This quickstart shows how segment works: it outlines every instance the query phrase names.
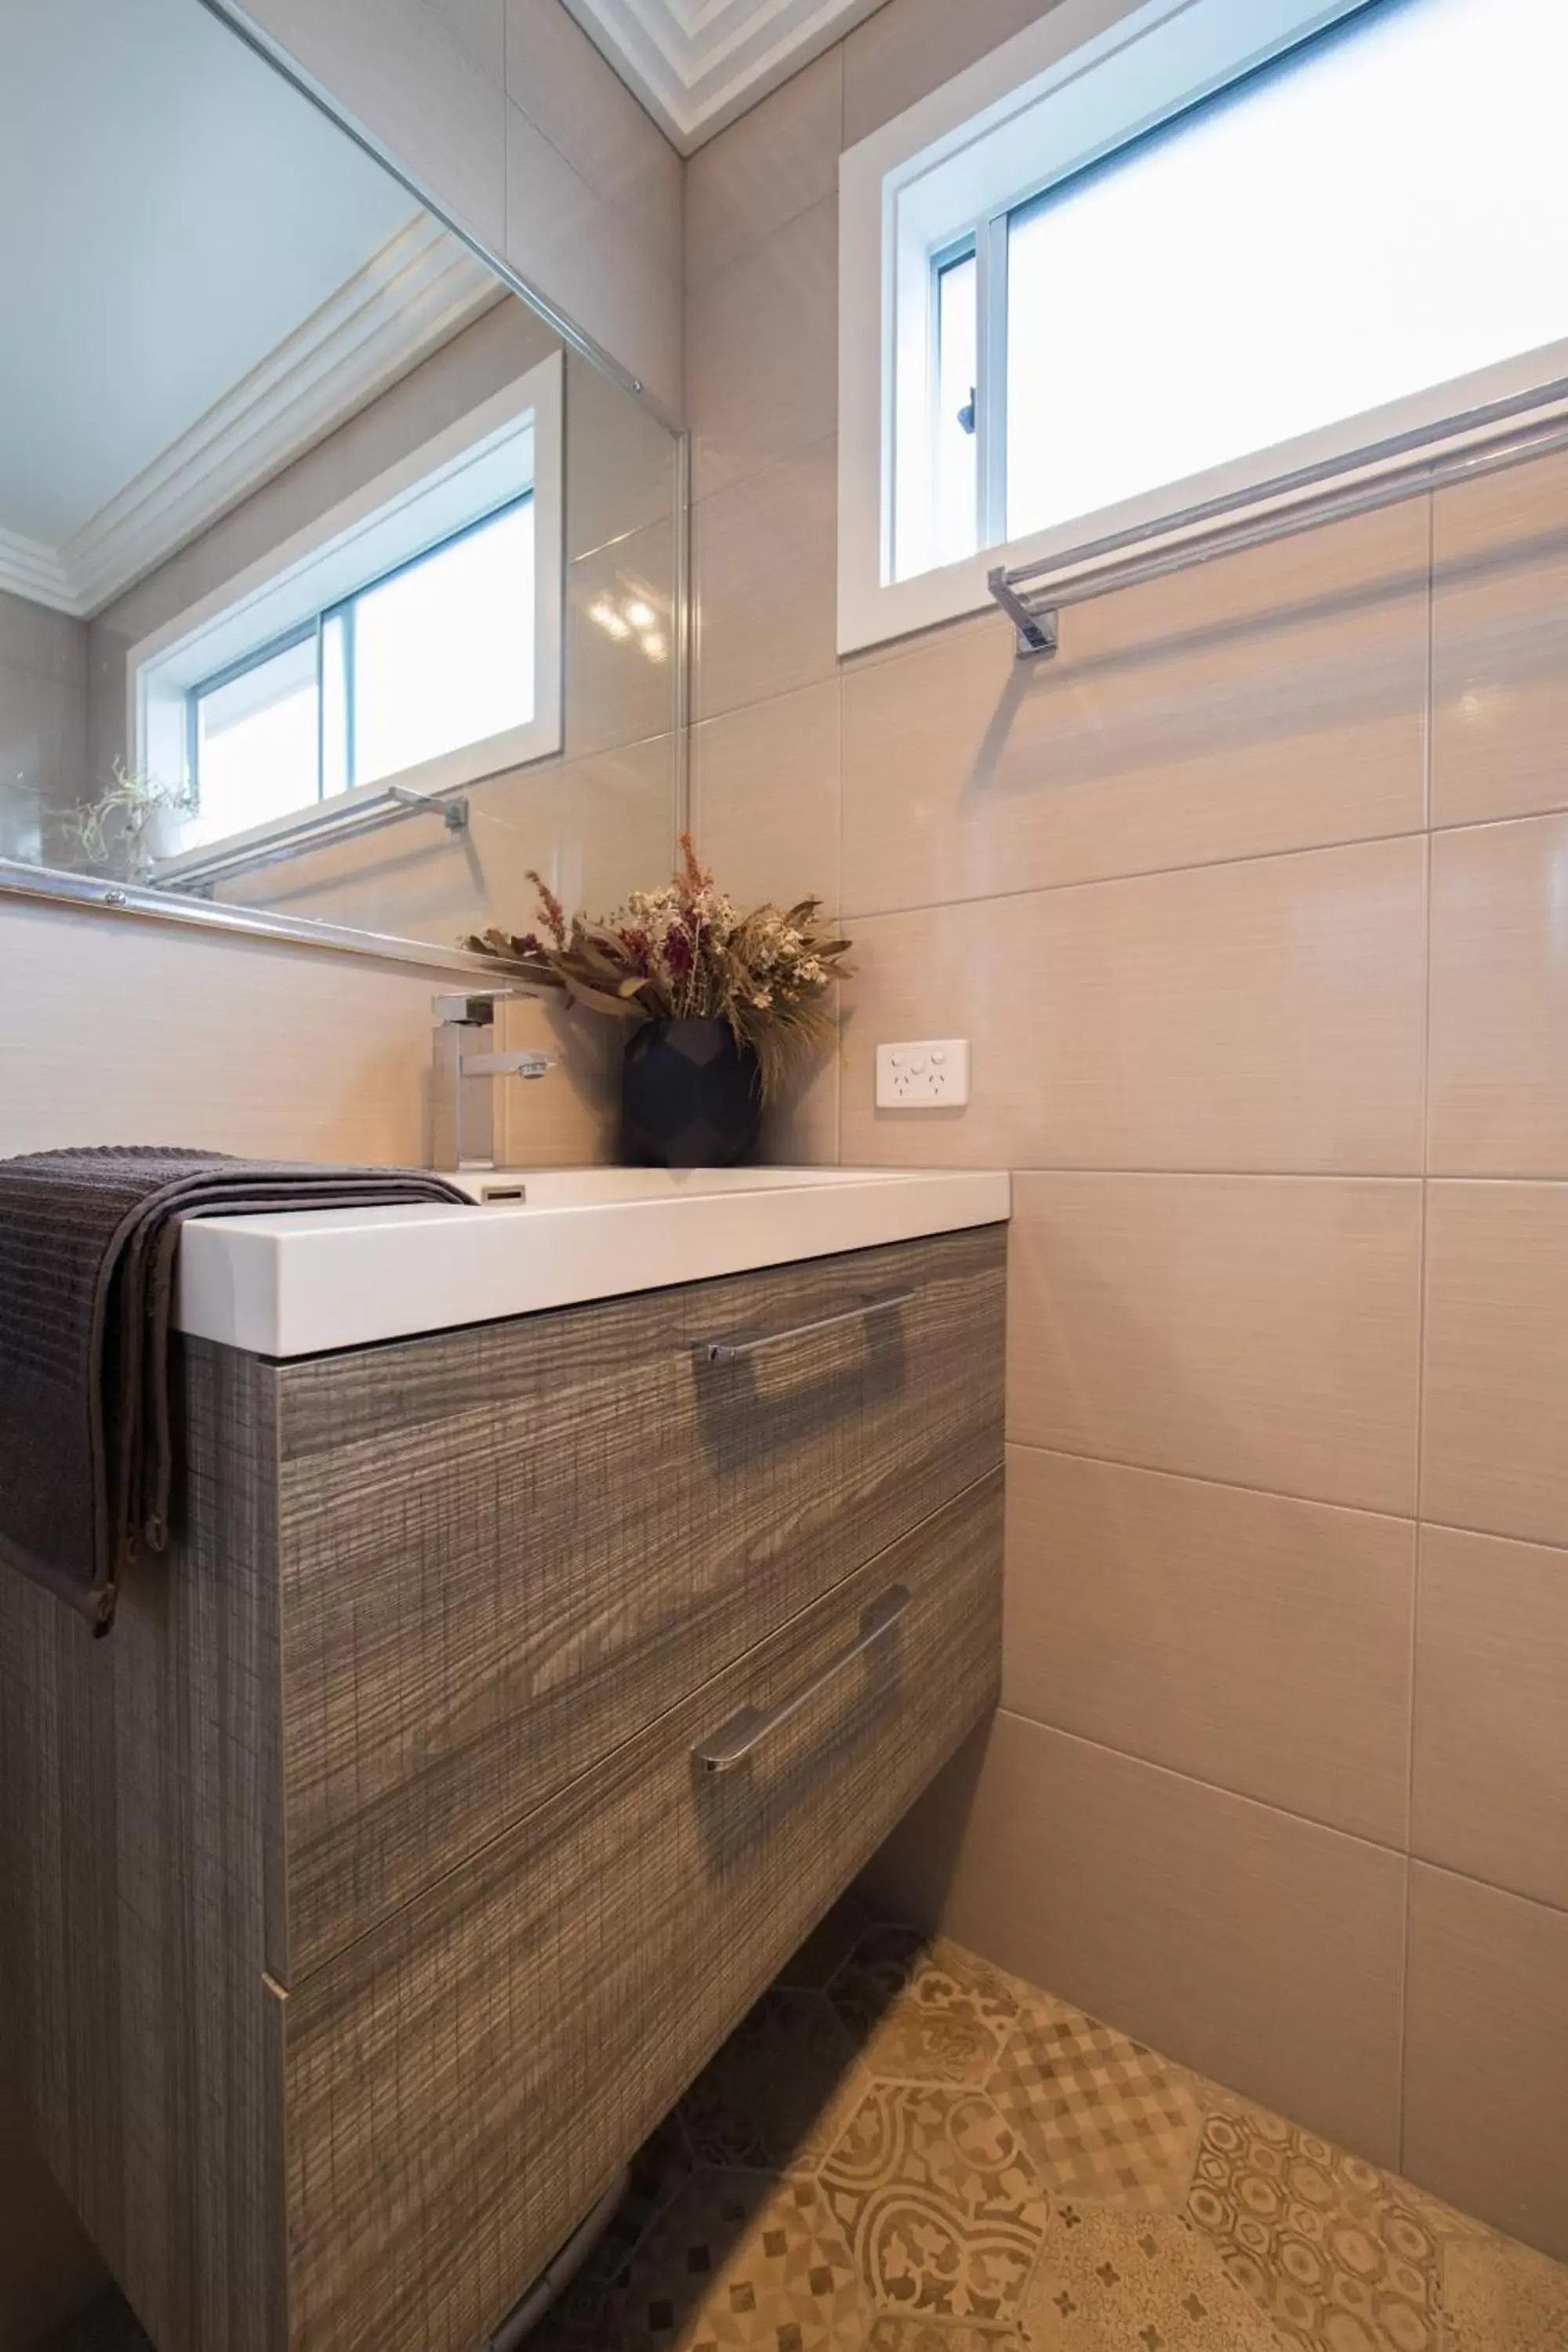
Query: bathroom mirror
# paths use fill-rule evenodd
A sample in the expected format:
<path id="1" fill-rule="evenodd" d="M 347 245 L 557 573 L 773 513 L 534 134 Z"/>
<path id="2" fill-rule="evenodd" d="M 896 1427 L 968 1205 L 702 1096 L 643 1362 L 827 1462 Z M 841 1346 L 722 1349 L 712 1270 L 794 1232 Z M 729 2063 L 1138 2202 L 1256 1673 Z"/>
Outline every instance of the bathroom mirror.
<path id="1" fill-rule="evenodd" d="M 0 882 L 267 927 L 322 926 L 443 950 L 489 923 L 525 924 L 536 868 L 568 904 L 605 904 L 668 870 L 678 828 L 681 520 L 678 440 L 612 373 L 575 347 L 202 0 L 0 0 Z"/>

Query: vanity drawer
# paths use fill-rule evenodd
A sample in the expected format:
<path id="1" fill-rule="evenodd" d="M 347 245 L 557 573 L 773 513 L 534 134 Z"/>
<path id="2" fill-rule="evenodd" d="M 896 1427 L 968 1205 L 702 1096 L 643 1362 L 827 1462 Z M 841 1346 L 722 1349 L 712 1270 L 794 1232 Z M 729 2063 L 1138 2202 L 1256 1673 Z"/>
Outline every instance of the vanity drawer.
<path id="1" fill-rule="evenodd" d="M 1005 1227 L 988 1227 L 279 1368 L 286 1916 L 268 1919 L 268 1966 L 291 1985 L 615 1749 L 1001 1461 Z"/>
<path id="2" fill-rule="evenodd" d="M 963 1496 L 647 1732 L 289 1995 L 284 2006 L 291 2345 L 305 2352 L 469 2352 L 509 2307 L 996 1694 L 1000 1664 L 1002 1479 L 998 1473 Z M 815 1693 L 770 1731 L 742 1712 L 766 1717 L 815 1685 Z M 709 1769 L 693 1751 L 745 1748 L 727 1769 Z"/>

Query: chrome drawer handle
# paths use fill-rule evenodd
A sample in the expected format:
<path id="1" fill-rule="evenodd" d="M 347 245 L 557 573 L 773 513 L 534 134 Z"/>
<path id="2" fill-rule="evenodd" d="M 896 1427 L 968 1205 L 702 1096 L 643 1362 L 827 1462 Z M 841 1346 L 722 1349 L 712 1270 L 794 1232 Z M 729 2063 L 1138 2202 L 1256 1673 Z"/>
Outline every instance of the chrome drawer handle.
<path id="1" fill-rule="evenodd" d="M 691 1749 L 694 1759 L 705 1771 L 718 1773 L 736 1768 L 892 1629 L 910 1608 L 911 1595 L 907 1587 L 894 1586 L 863 1615 L 861 1633 L 794 1695 L 766 1715 L 751 1706 L 742 1709 L 711 1738 Z"/>
<path id="2" fill-rule="evenodd" d="M 852 1308 L 760 1337 L 729 1341 L 709 1341 L 701 1351 L 708 1364 L 723 1364 L 743 1360 L 756 1353 L 895 1310 L 914 1301 L 920 1294 L 912 1289 L 862 1303 Z"/>

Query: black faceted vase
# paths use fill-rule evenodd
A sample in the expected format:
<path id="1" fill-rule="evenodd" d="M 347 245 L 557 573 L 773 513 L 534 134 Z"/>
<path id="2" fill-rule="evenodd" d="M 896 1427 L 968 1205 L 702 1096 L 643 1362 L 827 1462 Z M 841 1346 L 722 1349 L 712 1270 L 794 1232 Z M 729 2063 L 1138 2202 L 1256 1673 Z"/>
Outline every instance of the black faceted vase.
<path id="1" fill-rule="evenodd" d="M 622 1082 L 623 1155 L 627 1164 L 677 1168 L 733 1165 L 743 1160 L 755 1143 L 762 1112 L 760 1073 L 753 1050 L 738 1045 L 727 1023 L 715 1019 L 656 1019 L 637 1028 L 625 1048 Z"/>

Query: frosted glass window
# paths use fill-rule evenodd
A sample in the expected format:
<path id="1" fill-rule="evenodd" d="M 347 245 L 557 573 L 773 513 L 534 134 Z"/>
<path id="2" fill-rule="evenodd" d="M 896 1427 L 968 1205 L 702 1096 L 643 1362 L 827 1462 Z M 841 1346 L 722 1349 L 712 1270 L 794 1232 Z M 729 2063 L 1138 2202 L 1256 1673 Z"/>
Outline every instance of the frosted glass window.
<path id="1" fill-rule="evenodd" d="M 1381 0 L 1370 8 L 1008 215 L 1006 227 L 1005 537 L 1019 539 L 1532 351 L 1568 335 L 1568 174 L 1562 168 L 1563 89 L 1568 89 L 1568 8 L 1563 0 Z"/>
<path id="2" fill-rule="evenodd" d="M 531 493 L 333 606 L 307 630 L 192 692 L 191 745 L 200 835 L 207 842 L 310 809 L 320 801 L 528 724 L 535 713 L 535 523 Z"/>
<path id="3" fill-rule="evenodd" d="M 316 632 L 272 652 L 237 674 L 197 692 L 194 700 L 194 752 L 204 831 L 214 835 L 245 830 L 289 814 L 317 799 L 320 734 Z"/>
<path id="4" fill-rule="evenodd" d="M 353 780 L 365 783 L 528 722 L 533 715 L 534 509 L 528 499 L 363 593 L 353 604 Z"/>

